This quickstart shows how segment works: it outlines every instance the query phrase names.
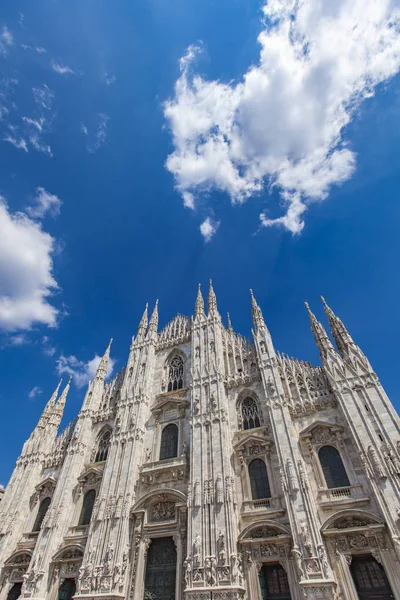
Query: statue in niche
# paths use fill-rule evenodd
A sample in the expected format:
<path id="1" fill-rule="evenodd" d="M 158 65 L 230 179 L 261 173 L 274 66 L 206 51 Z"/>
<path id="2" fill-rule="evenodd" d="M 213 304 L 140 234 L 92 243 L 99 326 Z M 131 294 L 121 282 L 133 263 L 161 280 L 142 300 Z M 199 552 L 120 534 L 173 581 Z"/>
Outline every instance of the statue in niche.
<path id="1" fill-rule="evenodd" d="M 197 567 L 200 563 L 201 551 L 201 538 L 199 533 L 197 533 L 194 540 L 193 547 L 193 553 L 194 563 Z"/>
<path id="2" fill-rule="evenodd" d="M 224 535 L 220 530 L 219 533 L 217 543 L 217 545 L 218 561 L 220 565 L 225 565 L 226 561 L 225 542 Z"/>

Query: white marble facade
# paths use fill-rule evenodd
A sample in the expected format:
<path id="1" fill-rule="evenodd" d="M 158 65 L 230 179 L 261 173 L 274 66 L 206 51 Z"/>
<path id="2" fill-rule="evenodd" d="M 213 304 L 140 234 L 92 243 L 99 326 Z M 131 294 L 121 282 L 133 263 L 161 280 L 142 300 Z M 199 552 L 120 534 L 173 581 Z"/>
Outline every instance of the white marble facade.
<path id="1" fill-rule="evenodd" d="M 199 288 L 193 318 L 178 315 L 160 332 L 157 305 L 148 323 L 147 307 L 132 342 L 126 367 L 110 382 L 105 382 L 110 345 L 89 385 L 78 418 L 62 432 L 58 432 L 70 383 L 50 397 L 38 424 L 24 445 L 0 505 L 0 600 L 22 598 L 54 600 L 93 599 L 275 600 L 326 599 L 364 600 L 400 598 L 400 437 L 398 416 L 365 355 L 353 341 L 340 319 L 324 304 L 336 348 L 307 305 L 322 367 L 277 354 L 258 304 L 252 294 L 253 337 L 250 341 L 223 324 L 211 284 L 206 312 Z"/>

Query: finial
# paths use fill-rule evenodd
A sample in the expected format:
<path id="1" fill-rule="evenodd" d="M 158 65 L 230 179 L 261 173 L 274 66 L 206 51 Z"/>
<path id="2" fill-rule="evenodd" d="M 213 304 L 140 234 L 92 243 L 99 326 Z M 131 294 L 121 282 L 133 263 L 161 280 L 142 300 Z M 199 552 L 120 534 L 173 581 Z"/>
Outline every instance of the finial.
<path id="1" fill-rule="evenodd" d="M 213 288 L 212 281 L 210 278 L 209 288 L 208 303 L 208 311 L 209 315 L 214 315 L 214 316 L 218 314 L 216 296 Z"/>
<path id="2" fill-rule="evenodd" d="M 155 305 L 150 321 L 148 333 L 155 333 L 157 332 L 158 324 L 158 300 L 157 298 Z"/>
<path id="3" fill-rule="evenodd" d="M 232 334 L 233 330 L 232 326 L 229 311 L 227 314 L 228 328 L 228 329 Z"/>
<path id="4" fill-rule="evenodd" d="M 138 329 L 137 338 L 140 335 L 144 336 L 146 332 L 148 324 L 148 303 L 146 303 L 144 311 L 139 324 Z"/>
<path id="5" fill-rule="evenodd" d="M 72 375 L 71 375 L 57 403 L 56 408 L 60 411 L 58 412 L 63 411 L 68 393 L 69 391 L 72 380 Z"/>
<path id="6" fill-rule="evenodd" d="M 111 346 L 114 338 L 110 338 L 110 340 L 106 350 L 102 358 L 101 359 L 95 376 L 104 379 L 106 376 L 108 368 L 110 354 Z"/>
<path id="7" fill-rule="evenodd" d="M 204 316 L 204 300 L 201 291 L 201 285 L 199 282 L 198 286 L 198 290 L 195 305 L 195 318 L 196 318 L 202 315 Z"/>

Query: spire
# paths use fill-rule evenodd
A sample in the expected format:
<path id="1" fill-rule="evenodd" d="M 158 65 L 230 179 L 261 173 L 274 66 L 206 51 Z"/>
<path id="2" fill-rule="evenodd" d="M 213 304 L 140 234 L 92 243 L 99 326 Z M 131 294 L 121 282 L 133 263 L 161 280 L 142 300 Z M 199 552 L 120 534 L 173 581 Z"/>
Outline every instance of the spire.
<path id="1" fill-rule="evenodd" d="M 155 332 L 153 333 L 157 333 L 158 325 L 158 300 L 157 298 L 155 305 L 150 321 L 149 326 L 149 334 Z"/>
<path id="2" fill-rule="evenodd" d="M 201 291 L 201 287 L 199 283 L 198 285 L 198 291 L 195 304 L 195 319 L 201 316 L 204 316 L 204 300 Z"/>
<path id="3" fill-rule="evenodd" d="M 70 376 L 66 386 L 65 387 L 55 407 L 58 412 L 62 414 L 65 406 L 66 400 L 70 387 L 72 379 L 72 376 Z"/>
<path id="4" fill-rule="evenodd" d="M 308 302 L 304 302 L 305 306 L 306 306 L 311 323 L 311 328 L 317 345 L 319 349 L 322 361 L 324 360 L 329 352 L 336 353 L 336 352 L 323 326 L 317 319 L 311 310 L 309 306 Z"/>
<path id="5" fill-rule="evenodd" d="M 96 378 L 106 379 L 105 378 L 107 373 L 109 361 L 110 353 L 111 346 L 113 339 L 111 338 L 108 346 L 99 364 L 96 374 Z"/>
<path id="6" fill-rule="evenodd" d="M 253 323 L 255 330 L 256 331 L 265 326 L 264 318 L 263 317 L 262 312 L 256 301 L 255 297 L 254 297 L 252 289 L 250 289 L 252 308 L 252 313 Z"/>
<path id="7" fill-rule="evenodd" d="M 61 385 L 63 380 L 61 378 L 57 386 L 52 395 L 45 408 L 45 411 L 48 407 L 49 408 L 55 404 L 59 391 Z"/>
<path id="8" fill-rule="evenodd" d="M 341 354 L 348 354 L 349 346 L 355 347 L 355 344 L 349 333 L 340 318 L 335 315 L 332 310 L 327 304 L 324 297 L 320 296 L 324 306 L 324 310 L 328 318 L 329 323 L 332 334 L 338 349 Z"/>
<path id="9" fill-rule="evenodd" d="M 34 436 L 36 431 L 45 428 L 51 417 L 53 411 L 60 387 L 62 383 L 62 379 L 61 378 L 57 386 L 42 412 L 42 413 L 36 426 L 31 435 Z"/>
<path id="10" fill-rule="evenodd" d="M 233 329 L 232 326 L 229 311 L 227 314 L 228 329 L 230 333 L 233 333 Z"/>
<path id="11" fill-rule="evenodd" d="M 213 288 L 212 281 L 210 278 L 209 288 L 208 301 L 208 315 L 214 316 L 218 315 L 218 311 L 217 304 L 216 296 Z"/>
<path id="12" fill-rule="evenodd" d="M 146 303 L 145 309 L 144 311 L 138 327 L 138 330 L 136 338 L 138 339 L 140 337 L 144 338 L 145 336 L 148 324 L 148 303 Z"/>

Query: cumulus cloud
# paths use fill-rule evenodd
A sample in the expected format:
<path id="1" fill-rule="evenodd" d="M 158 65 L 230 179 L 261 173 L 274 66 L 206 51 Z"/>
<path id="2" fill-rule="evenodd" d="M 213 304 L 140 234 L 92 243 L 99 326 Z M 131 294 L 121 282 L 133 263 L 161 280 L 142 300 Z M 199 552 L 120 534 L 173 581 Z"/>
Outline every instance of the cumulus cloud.
<path id="1" fill-rule="evenodd" d="M 58 288 L 57 283 L 53 276 L 53 263 L 52 258 L 55 248 L 55 239 L 42 229 L 41 225 L 22 212 L 14 213 L 10 212 L 4 198 L 0 198 L 0 302 L 0 329 L 7 331 L 30 329 L 33 324 L 44 324 L 52 327 L 56 325 L 58 311 L 50 302 L 51 295 Z"/>
<path id="2" fill-rule="evenodd" d="M 206 242 L 209 242 L 218 229 L 220 223 L 214 221 L 209 217 L 208 216 L 200 226 L 200 231 L 204 238 Z"/>
<path id="3" fill-rule="evenodd" d="M 28 396 L 30 399 L 34 399 L 36 396 L 41 394 L 42 392 L 41 388 L 39 386 L 35 386 L 29 393 Z"/>
<path id="4" fill-rule="evenodd" d="M 38 187 L 36 190 L 36 194 L 34 198 L 34 205 L 27 207 L 26 211 L 30 217 L 37 219 L 45 218 L 43 217 L 48 214 L 54 217 L 59 215 L 62 202 L 56 195 L 52 194 L 47 191 L 42 187 Z"/>
<path id="5" fill-rule="evenodd" d="M 269 216 L 267 208 L 260 216 L 262 226 L 280 225 L 294 233 L 299 233 L 303 227 L 304 213 L 309 203 L 326 198 L 332 185 L 338 185 L 350 178 L 355 168 L 355 153 L 346 145 L 345 129 L 362 101 L 374 94 L 376 86 L 394 76 L 400 70 L 400 9 L 393 0 L 338 0 L 334 3 L 321 0 L 269 0 L 264 7 L 263 29 L 258 38 L 260 54 L 257 64 L 250 66 L 240 82 L 228 83 L 207 80 L 193 72 L 193 62 L 201 49 L 191 46 L 180 62 L 181 74 L 176 83 L 174 97 L 165 103 L 164 110 L 173 137 L 174 151 L 167 159 L 166 167 L 175 177 L 177 188 L 183 196 L 185 205 L 193 205 L 197 194 L 214 189 L 226 192 L 234 204 L 243 202 L 252 196 L 273 188 L 279 189 L 285 214 L 275 219 Z"/>
<path id="6" fill-rule="evenodd" d="M 0 32 L 0 54 L 3 55 L 7 54 L 8 49 L 13 43 L 13 37 L 11 33 L 6 26 L 3 26 L 3 27 Z"/>
<path id="7" fill-rule="evenodd" d="M 63 75 L 75 74 L 75 71 L 67 65 L 61 64 L 55 61 L 52 61 L 51 64 L 52 69 L 57 73 Z"/>
<path id="8" fill-rule="evenodd" d="M 87 384 L 89 380 L 94 378 L 102 356 L 95 354 L 94 358 L 86 362 L 78 359 L 73 355 L 67 357 L 62 354 L 56 361 L 56 372 L 60 375 L 64 374 L 71 375 L 77 387 L 81 388 Z M 111 376 L 113 372 L 115 361 L 111 358 L 110 358 L 107 371 L 107 377 Z"/>

